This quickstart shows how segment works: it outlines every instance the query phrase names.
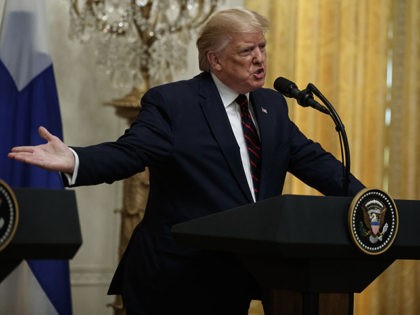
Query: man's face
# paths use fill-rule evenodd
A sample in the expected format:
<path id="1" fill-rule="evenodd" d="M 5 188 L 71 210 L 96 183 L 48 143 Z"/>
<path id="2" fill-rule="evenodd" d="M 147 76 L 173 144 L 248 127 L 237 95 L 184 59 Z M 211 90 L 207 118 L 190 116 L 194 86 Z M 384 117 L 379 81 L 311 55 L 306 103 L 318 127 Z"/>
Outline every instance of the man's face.
<path id="1" fill-rule="evenodd" d="M 266 72 L 265 70 L 266 50 L 265 52 L 266 41 L 263 33 L 258 32 L 254 33 L 239 33 L 235 34 L 227 45 L 220 52 L 214 53 L 209 53 L 209 58 L 212 72 L 225 84 L 237 92 L 243 94 L 257 89 L 264 85 Z"/>

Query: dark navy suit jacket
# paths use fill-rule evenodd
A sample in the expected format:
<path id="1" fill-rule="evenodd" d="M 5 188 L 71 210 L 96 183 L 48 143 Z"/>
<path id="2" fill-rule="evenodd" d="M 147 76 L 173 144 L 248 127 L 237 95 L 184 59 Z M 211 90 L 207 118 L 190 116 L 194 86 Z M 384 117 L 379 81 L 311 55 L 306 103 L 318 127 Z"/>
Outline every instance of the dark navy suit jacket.
<path id="1" fill-rule="evenodd" d="M 178 247 L 172 239 L 170 229 L 173 224 L 253 202 L 245 176 L 238 147 L 225 110 L 215 85 L 209 73 L 202 73 L 192 79 L 158 86 L 149 90 L 142 99 L 141 111 L 137 119 L 127 131 L 116 141 L 83 148 L 74 148 L 79 156 L 80 164 L 76 185 L 89 185 L 105 182 L 109 183 L 128 177 L 149 167 L 150 173 L 150 193 L 144 219 L 136 229 L 114 277 L 109 293 L 119 293 L 127 286 L 146 291 L 158 285 L 164 274 L 182 272 L 182 266 L 170 262 L 175 257 L 194 257 L 199 251 Z M 260 134 L 262 149 L 262 165 L 259 200 L 282 194 L 286 172 L 290 172 L 325 195 L 342 195 L 342 165 L 330 154 L 324 151 L 321 146 L 305 137 L 289 119 L 286 101 L 281 94 L 273 90 L 262 88 L 250 93 Z M 352 176 L 350 184 L 349 194 L 354 195 L 364 186 Z"/>

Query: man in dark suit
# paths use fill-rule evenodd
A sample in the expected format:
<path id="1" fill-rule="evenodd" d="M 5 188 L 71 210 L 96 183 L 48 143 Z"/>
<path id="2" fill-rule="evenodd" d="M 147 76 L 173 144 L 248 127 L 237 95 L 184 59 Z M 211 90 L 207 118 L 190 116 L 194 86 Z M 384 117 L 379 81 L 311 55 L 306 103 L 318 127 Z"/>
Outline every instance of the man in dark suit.
<path id="1" fill-rule="evenodd" d="M 231 9 L 216 13 L 204 27 L 197 41 L 201 74 L 191 79 L 154 87 L 145 94 L 141 102 L 141 111 L 136 121 L 117 141 L 85 147 L 68 147 L 41 126 L 40 134 L 48 143 L 35 147 L 14 147 L 9 157 L 67 174 L 69 186 L 92 185 L 126 178 L 149 167 L 150 173 L 150 194 L 144 218 L 135 230 L 110 286 L 110 294 L 122 294 L 128 314 L 227 314 L 247 314 L 250 300 L 259 293 L 258 284 L 236 259 L 227 254 L 203 251 L 177 246 L 169 232 L 174 224 L 282 194 L 286 172 L 290 172 L 309 185 L 328 195 L 343 195 L 342 164 L 315 143 L 305 137 L 289 119 L 287 105 L 283 96 L 276 91 L 263 88 L 266 70 L 265 32 L 268 26 L 266 19 L 256 13 L 240 9 Z M 347 194 L 354 195 L 364 186 L 352 175 Z M 254 148 L 248 148 L 249 137 L 242 132 L 256 124 Z M 244 124 L 238 104 L 244 104 L 251 113 L 246 114 L 251 121 Z M 236 101 L 239 94 L 245 95 L 241 101 Z"/>

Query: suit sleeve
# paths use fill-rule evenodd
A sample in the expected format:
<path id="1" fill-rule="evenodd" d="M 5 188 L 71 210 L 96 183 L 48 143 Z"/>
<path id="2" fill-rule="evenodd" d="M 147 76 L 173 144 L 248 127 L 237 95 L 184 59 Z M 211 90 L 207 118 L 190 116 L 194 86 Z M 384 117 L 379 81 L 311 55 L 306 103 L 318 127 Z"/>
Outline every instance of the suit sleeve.
<path id="1" fill-rule="evenodd" d="M 291 157 L 289 165 L 290 172 L 308 185 L 316 189 L 325 195 L 333 195 L 338 196 L 346 194 L 352 196 L 364 188 L 364 185 L 351 174 L 348 192 L 344 192 L 344 173 L 343 164 L 339 161 L 330 153 L 324 150 L 320 144 L 314 142 L 303 135 L 296 125 L 290 122 L 291 134 Z"/>
<path id="2" fill-rule="evenodd" d="M 125 133 L 114 142 L 107 142 L 95 145 L 84 147 L 73 147 L 80 159 L 80 163 L 79 172 L 74 186 L 87 185 L 93 185 L 101 183 L 109 183 L 129 177 L 143 170 L 148 166 L 165 163 L 171 154 L 172 148 L 172 136 L 169 106 L 165 104 L 164 99 L 157 89 L 151 89 L 142 98 L 140 113 L 135 121 Z"/>

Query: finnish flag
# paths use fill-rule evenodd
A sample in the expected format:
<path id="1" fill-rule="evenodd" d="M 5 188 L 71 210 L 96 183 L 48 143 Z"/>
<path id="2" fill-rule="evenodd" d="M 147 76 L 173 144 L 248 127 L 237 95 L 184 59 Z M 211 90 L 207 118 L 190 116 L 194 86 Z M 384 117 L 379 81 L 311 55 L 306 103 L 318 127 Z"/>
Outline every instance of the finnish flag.
<path id="1" fill-rule="evenodd" d="M 0 5 L 0 178 L 12 187 L 25 187 L 59 189 L 63 188 L 59 173 L 45 171 L 39 168 L 15 161 L 7 158 L 7 154 L 13 146 L 28 145 L 36 145 L 45 141 L 38 136 L 37 129 L 40 124 L 62 139 L 62 128 L 60 111 L 52 63 L 49 53 L 45 5 L 43 0 L 7 0 Z M 72 315 L 68 261 L 44 260 L 32 260 L 23 262 L 0 283 L 0 314 L 37 315 Z"/>

